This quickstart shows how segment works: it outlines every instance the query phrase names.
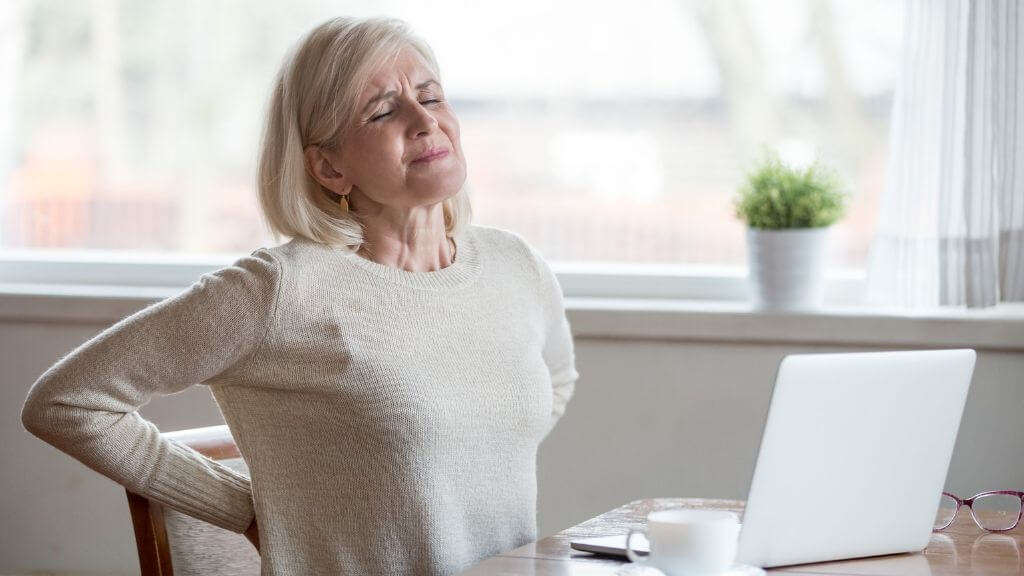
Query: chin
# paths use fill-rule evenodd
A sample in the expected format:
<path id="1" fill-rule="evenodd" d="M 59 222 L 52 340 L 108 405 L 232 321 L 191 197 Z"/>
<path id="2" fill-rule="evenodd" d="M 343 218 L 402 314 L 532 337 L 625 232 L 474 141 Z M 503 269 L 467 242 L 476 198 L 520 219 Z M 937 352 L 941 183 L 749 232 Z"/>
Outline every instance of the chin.
<path id="1" fill-rule="evenodd" d="M 461 189 L 461 187 L 443 191 L 437 197 L 437 202 L 441 202 L 455 197 Z"/>
<path id="2" fill-rule="evenodd" d="M 429 183 L 422 183 L 425 185 L 419 187 L 419 192 L 417 196 L 423 198 L 430 198 L 432 202 L 439 202 L 455 196 L 463 188 L 466 179 L 464 174 L 460 177 L 453 175 L 448 177 L 436 179 Z"/>

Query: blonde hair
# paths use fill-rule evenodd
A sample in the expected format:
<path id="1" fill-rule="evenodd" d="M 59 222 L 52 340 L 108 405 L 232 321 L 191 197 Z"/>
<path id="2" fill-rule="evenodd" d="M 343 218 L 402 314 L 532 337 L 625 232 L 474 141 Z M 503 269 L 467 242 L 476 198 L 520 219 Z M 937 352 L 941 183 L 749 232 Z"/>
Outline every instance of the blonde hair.
<path id="1" fill-rule="evenodd" d="M 304 151 L 311 144 L 336 149 L 345 138 L 345 128 L 353 124 L 359 98 L 373 73 L 390 58 L 395 58 L 403 47 L 411 47 L 420 53 L 440 79 L 439 67 L 430 46 L 413 34 L 405 23 L 397 19 L 373 18 L 362 19 L 342 17 L 329 20 L 309 32 L 287 56 L 274 82 L 259 153 L 258 194 L 264 218 L 274 236 L 300 237 L 357 251 L 363 241 L 363 226 L 355 212 L 343 212 L 331 195 L 307 172 Z M 456 195 L 443 201 L 444 224 L 448 236 L 455 237 L 470 223 L 471 209 L 467 191 L 464 186 Z"/>

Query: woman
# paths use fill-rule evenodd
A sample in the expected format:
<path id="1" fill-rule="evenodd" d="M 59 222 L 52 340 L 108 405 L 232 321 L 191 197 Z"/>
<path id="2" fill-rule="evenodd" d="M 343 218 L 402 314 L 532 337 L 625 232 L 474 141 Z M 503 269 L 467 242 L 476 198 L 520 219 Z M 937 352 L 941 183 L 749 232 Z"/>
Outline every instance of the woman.
<path id="1" fill-rule="evenodd" d="M 248 534 L 261 551 L 264 574 L 448 574 L 535 539 L 536 448 L 563 412 L 576 380 L 572 342 L 558 284 L 540 256 L 513 233 L 470 225 L 458 121 L 443 94 L 438 68 L 429 48 L 396 20 L 338 18 L 315 28 L 287 59 L 275 83 L 260 159 L 259 198 L 272 231 L 293 239 L 280 246 L 261 250 L 201 279 L 186 291 L 126 318 L 62 359 L 35 382 L 22 412 L 29 431 L 128 488 L 221 527 Z M 208 384 L 250 469 L 251 480 L 161 437 L 136 411 L 154 395 L 175 393 L 195 383 Z"/>

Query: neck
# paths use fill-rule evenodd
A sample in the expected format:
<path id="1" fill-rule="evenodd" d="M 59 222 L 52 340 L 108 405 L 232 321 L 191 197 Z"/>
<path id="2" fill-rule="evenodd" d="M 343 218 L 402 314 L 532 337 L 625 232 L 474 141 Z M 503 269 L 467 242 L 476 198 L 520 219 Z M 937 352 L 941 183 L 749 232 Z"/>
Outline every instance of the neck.
<path id="1" fill-rule="evenodd" d="M 358 252 L 363 257 L 383 265 L 411 272 L 427 272 L 439 270 L 453 264 L 453 245 L 445 233 L 442 204 L 397 211 L 387 209 L 372 212 L 359 210 L 364 232 L 364 242 Z"/>

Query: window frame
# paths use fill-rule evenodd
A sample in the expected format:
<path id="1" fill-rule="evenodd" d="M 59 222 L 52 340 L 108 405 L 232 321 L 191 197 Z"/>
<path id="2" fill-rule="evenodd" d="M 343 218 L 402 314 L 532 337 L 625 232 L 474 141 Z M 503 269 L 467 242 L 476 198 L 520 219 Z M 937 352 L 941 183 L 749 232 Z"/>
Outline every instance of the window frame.
<path id="1" fill-rule="evenodd" d="M 214 253 L 208 254 L 99 251 L 0 249 L 0 286 L 5 292 L 28 293 L 94 294 L 107 292 L 121 294 L 160 294 L 172 289 L 184 289 L 204 274 L 229 265 L 245 254 Z M 591 298 L 645 300 L 676 300 L 739 303 L 748 300 L 747 269 L 740 266 L 714 266 L 552 261 L 550 265 L 558 278 L 565 298 Z M 826 273 L 825 302 L 831 305 L 856 305 L 862 302 L 866 274 L 864 269 L 829 269 Z"/>
<path id="2" fill-rule="evenodd" d="M 839 345 L 883 349 L 972 347 L 981 350 L 1024 352 L 1024 304 L 1005 304 L 979 311 L 948 307 L 936 309 L 891 309 L 862 304 L 865 283 L 863 270 L 832 270 L 827 273 L 825 304 L 820 310 L 790 313 L 754 310 L 747 299 L 745 271 L 742 267 L 664 267 L 606 263 L 556 262 L 550 263 L 564 291 L 566 312 L 576 338 L 584 340 L 621 340 L 734 344 L 741 346 L 762 345 L 817 350 Z M 241 255 L 233 254 L 165 254 L 11 251 L 0 250 L 0 323 L 33 323 L 108 326 L 150 305 L 181 292 L 204 274 L 229 264 Z"/>

